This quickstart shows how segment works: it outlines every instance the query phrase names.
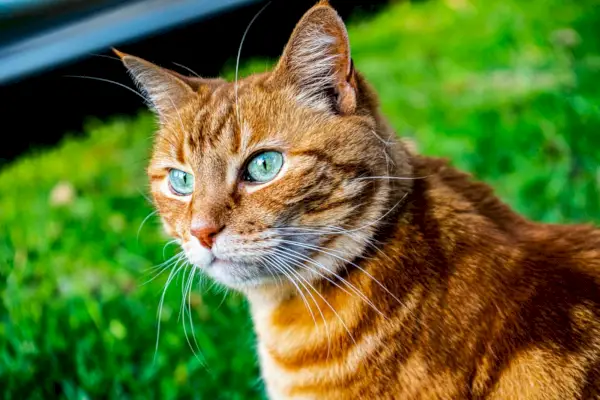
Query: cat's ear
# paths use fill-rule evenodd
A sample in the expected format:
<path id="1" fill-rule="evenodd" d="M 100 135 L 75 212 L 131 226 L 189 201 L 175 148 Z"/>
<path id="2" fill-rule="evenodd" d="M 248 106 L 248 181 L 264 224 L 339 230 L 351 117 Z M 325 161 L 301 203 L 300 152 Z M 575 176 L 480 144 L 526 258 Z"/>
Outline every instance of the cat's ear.
<path id="1" fill-rule="evenodd" d="M 185 77 L 175 72 L 158 66 L 143 59 L 123 53 L 115 49 L 113 50 L 120 58 L 138 87 L 144 94 L 149 103 L 149 105 L 157 114 L 162 121 L 177 112 L 182 106 L 195 99 L 200 85 L 199 81 L 194 79 Z"/>
<path id="2" fill-rule="evenodd" d="M 343 22 L 335 10 L 326 1 L 322 0 L 305 14 L 295 28 L 280 60 L 274 72 L 294 85 L 298 93 L 298 98 L 303 102 L 318 108 L 329 107 L 342 114 L 351 114 L 356 110 L 357 98 L 357 87 L 355 73 L 350 53 L 350 46 L 347 31 Z"/>

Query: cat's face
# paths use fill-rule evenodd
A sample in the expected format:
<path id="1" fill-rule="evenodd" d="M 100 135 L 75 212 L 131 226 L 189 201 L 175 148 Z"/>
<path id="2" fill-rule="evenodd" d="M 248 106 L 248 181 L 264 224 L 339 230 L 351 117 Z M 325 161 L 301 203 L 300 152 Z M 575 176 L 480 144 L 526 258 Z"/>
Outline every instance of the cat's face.
<path id="1" fill-rule="evenodd" d="M 388 153 L 389 147 L 377 134 L 378 122 L 368 90 L 352 68 L 345 28 L 334 10 L 323 4 L 310 10 L 297 27 L 277 67 L 271 72 L 247 78 L 236 83 L 216 80 L 186 78 L 134 57 L 121 55 L 133 76 L 146 92 L 161 121 L 148 171 L 154 200 L 167 232 L 179 241 L 189 261 L 220 282 L 236 288 L 245 288 L 277 282 L 286 277 L 303 282 L 335 275 L 340 265 L 362 253 L 371 238 L 377 221 L 389 208 L 390 182 L 376 177 L 388 176 L 394 162 Z"/>

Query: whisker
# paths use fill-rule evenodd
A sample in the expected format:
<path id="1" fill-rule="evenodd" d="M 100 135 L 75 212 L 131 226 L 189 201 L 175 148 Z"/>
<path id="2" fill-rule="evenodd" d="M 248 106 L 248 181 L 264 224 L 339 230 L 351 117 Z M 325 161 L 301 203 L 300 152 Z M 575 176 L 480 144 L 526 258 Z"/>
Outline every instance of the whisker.
<path id="1" fill-rule="evenodd" d="M 383 256 L 390 261 L 393 261 L 391 257 L 373 243 L 374 241 L 380 244 L 384 244 L 383 243 L 371 237 L 369 238 L 363 238 L 365 244 L 371 247 L 377 251 Z M 361 244 L 363 243 L 354 236 L 357 232 L 347 232 L 347 230 L 341 227 L 329 226 L 328 228 L 335 230 L 338 234 L 343 235 L 353 240 L 357 243 Z M 364 257 L 361 255 L 362 258 L 366 258 Z"/>
<path id="2" fill-rule="evenodd" d="M 360 227 L 351 229 L 346 229 L 340 228 L 343 232 L 347 233 L 356 232 L 371 226 L 379 222 L 395 210 L 398 205 L 407 197 L 408 193 L 407 193 L 386 212 L 378 218 Z M 278 228 L 270 228 L 273 229 L 284 229 L 288 228 L 293 229 L 298 229 L 293 227 L 282 227 Z M 337 232 L 326 233 L 329 234 L 337 234 Z"/>
<path id="3" fill-rule="evenodd" d="M 166 248 L 170 245 L 175 243 L 178 242 L 178 239 L 174 239 L 172 240 L 167 242 L 163 247 L 162 253 L 163 255 L 163 260 L 166 256 L 165 255 Z"/>
<path id="4" fill-rule="evenodd" d="M 303 277 L 291 268 L 287 267 L 288 271 L 296 276 L 307 284 L 325 303 L 329 307 L 339 320 L 342 325 L 345 329 L 352 341 L 356 344 L 355 340 L 349 329 L 337 311 L 324 297 L 307 279 Z"/>
<path id="5" fill-rule="evenodd" d="M 170 102 L 175 110 L 179 120 L 181 129 L 183 133 L 186 133 L 187 131 L 184 126 L 183 120 L 179 111 L 179 110 L 175 104 L 170 96 L 165 91 L 165 93 L 169 99 Z"/>
<path id="6" fill-rule="evenodd" d="M 197 349 L 200 354 L 202 354 L 201 350 L 196 338 L 195 329 L 193 322 L 192 314 L 191 309 L 191 295 L 192 285 L 190 285 L 190 288 L 188 292 L 188 317 L 192 332 L 192 336 Z M 192 282 L 190 283 L 193 283 L 193 278 L 192 276 Z M 201 362 L 204 364 L 202 361 Z"/>
<path id="7" fill-rule="evenodd" d="M 175 276 L 180 272 L 184 265 L 179 266 L 180 260 L 171 271 L 168 277 L 163 290 L 159 303 L 157 314 L 157 331 L 154 356 L 153 363 L 156 363 L 156 359 L 157 355 L 160 336 L 160 331 L 162 310 L 167 289 L 170 284 Z"/>
<path id="8" fill-rule="evenodd" d="M 319 330 L 317 322 L 311 307 L 297 284 L 293 280 L 294 272 L 292 268 L 287 268 L 285 264 L 274 255 L 272 255 L 275 260 L 274 262 L 270 257 L 272 256 L 265 256 L 265 260 L 269 260 L 273 261 L 271 265 L 287 276 L 286 272 L 292 276 L 292 278 L 288 278 L 294 284 L 305 301 L 305 304 L 310 312 L 314 322 L 316 330 Z M 308 288 L 301 282 L 303 281 L 298 281 L 306 290 L 308 294 L 313 301 L 323 321 L 323 325 L 328 339 L 328 358 L 330 353 L 330 349 L 331 339 L 329 328 L 324 315 L 317 301 Z M 298 277 L 302 278 L 300 275 L 296 274 Z M 273 265 L 275 262 L 277 265 Z M 278 264 L 280 268 L 277 268 Z"/>
<path id="9" fill-rule="evenodd" d="M 234 87 L 235 96 L 236 112 L 239 126 L 241 130 L 241 118 L 239 110 L 238 95 L 238 83 L 239 67 L 241 55 L 242 48 L 247 35 L 251 27 L 255 21 L 260 15 L 271 3 L 271 1 L 269 1 L 256 13 L 249 23 L 244 32 L 241 40 L 238 49 L 236 60 L 235 72 Z"/>
<path id="10" fill-rule="evenodd" d="M 289 282 L 293 284 L 298 291 L 314 322 L 316 330 L 318 328 L 318 324 L 317 324 L 315 316 L 309 303 L 302 291 L 296 282 L 286 271 L 281 268 L 281 263 L 277 263 L 268 255 L 263 255 L 262 260 L 267 263 L 281 273 L 287 278 Z M 320 313 L 321 312 L 319 308 L 317 303 L 315 303 Z"/>
<path id="11" fill-rule="evenodd" d="M 295 254 L 280 253 L 282 250 L 276 249 L 278 254 L 283 257 L 286 257 L 291 262 L 295 261 L 289 257 L 295 258 L 295 260 L 300 260 L 308 262 L 326 271 L 334 276 L 342 282 L 362 300 L 381 316 L 387 318 L 366 295 L 345 279 L 338 274 L 326 268 L 326 267 L 307 256 L 303 254 L 289 249 L 285 249 Z M 336 282 L 322 273 L 308 267 L 300 262 L 296 261 L 294 265 L 307 269 L 312 272 L 316 273 L 321 277 L 331 283 L 350 296 L 354 295 L 342 287 Z"/>
<path id="12" fill-rule="evenodd" d="M 429 175 L 416 177 L 409 177 L 387 176 L 369 176 L 354 178 L 350 180 L 366 180 L 377 179 L 398 180 L 416 180 L 429 178 L 429 177 L 433 175 Z"/>
<path id="13" fill-rule="evenodd" d="M 278 237 L 287 236 L 318 235 L 331 235 L 333 234 L 345 236 L 360 244 L 364 244 L 374 249 L 387 259 L 392 261 L 391 257 L 373 243 L 374 242 L 382 244 L 381 242 L 372 238 L 362 238 L 364 242 L 354 237 L 353 232 L 349 232 L 345 229 L 341 227 L 331 226 L 320 226 L 319 228 L 329 229 L 326 231 L 322 229 L 299 227 L 289 227 L 269 228 L 273 230 L 300 230 L 309 232 L 307 233 L 283 233 L 285 234 L 277 233 Z M 357 257 L 366 258 L 363 254 Z M 330 250 L 335 251 L 335 248 Z"/>
<path id="14" fill-rule="evenodd" d="M 295 236 L 312 235 L 316 236 L 321 235 L 331 235 L 333 234 L 344 235 L 358 243 L 364 243 L 354 236 L 355 235 L 348 234 L 344 228 L 332 226 L 325 226 L 328 230 L 317 229 L 313 228 L 297 227 L 291 227 L 269 228 L 272 230 L 297 230 L 302 232 L 281 233 L 277 233 L 277 237 L 286 236 Z M 361 238 L 369 245 L 377 248 L 371 241 L 381 242 L 372 238 Z"/>
<path id="15" fill-rule="evenodd" d="M 89 76 L 73 75 L 67 75 L 64 77 L 71 78 L 87 79 L 94 80 L 104 82 L 111 83 L 126 89 L 135 94 L 144 100 L 145 104 L 149 101 L 144 96 L 132 88 L 128 86 L 118 82 L 107 79 L 96 77 Z"/>
<path id="16" fill-rule="evenodd" d="M 325 250 L 319 246 L 315 246 L 303 243 L 296 242 L 292 241 L 280 240 L 283 242 L 287 242 L 295 245 L 299 247 L 313 250 L 325 254 L 329 255 L 342 261 L 356 268 L 366 274 L 370 278 L 387 293 L 393 298 L 401 305 L 404 306 L 403 302 L 399 299 L 384 285 L 371 274 L 363 268 L 355 263 L 344 258 L 336 255 L 330 252 Z"/>
<path id="17" fill-rule="evenodd" d="M 168 260 L 156 267 L 154 268 L 160 268 L 159 272 L 158 272 L 151 278 L 145 282 L 139 286 L 143 286 L 153 281 L 158 277 L 163 274 L 166 270 L 170 268 L 175 264 L 180 262 L 184 259 L 184 255 L 180 253 L 175 255 Z M 177 258 L 174 260 L 172 259 Z"/>
<path id="18" fill-rule="evenodd" d="M 120 62 L 121 60 L 120 58 L 113 56 L 101 54 L 94 53 L 90 53 L 90 55 L 96 57 L 105 58 L 113 60 L 118 61 Z"/>
<path id="19" fill-rule="evenodd" d="M 182 253 L 180 252 L 176 254 L 175 254 L 172 256 L 167 260 L 165 260 L 159 264 L 156 265 L 145 269 L 143 272 L 147 273 L 151 273 L 156 270 L 161 268 L 162 267 L 167 264 L 175 258 L 177 257 L 181 257 L 182 255 Z"/>
<path id="20" fill-rule="evenodd" d="M 138 188 L 137 191 L 145 198 L 149 205 L 153 205 L 153 202 L 151 198 L 144 192 Z"/>
<path id="21" fill-rule="evenodd" d="M 184 69 L 189 72 L 195 76 L 199 78 L 201 78 L 201 76 L 193 70 L 190 68 L 186 66 L 179 63 L 173 62 L 171 62 L 175 65 L 183 69 Z"/>
<path id="22" fill-rule="evenodd" d="M 363 244 L 374 249 L 390 261 L 393 259 L 373 243 L 374 241 L 380 243 L 381 242 L 372 238 L 361 238 L 361 241 L 352 234 L 356 232 L 347 233 L 345 228 L 330 226 L 324 226 L 323 228 L 329 229 L 328 231 L 312 228 L 294 227 L 269 228 L 273 230 L 284 230 L 288 229 L 293 230 L 301 230 L 304 232 L 277 233 L 277 237 L 293 237 L 309 235 L 319 236 L 322 235 L 339 235 L 347 237 L 359 244 Z M 365 255 L 361 254 L 356 257 L 367 259 Z M 331 249 L 333 251 L 337 251 L 339 250 Z"/>
<path id="23" fill-rule="evenodd" d="M 324 248 L 320 246 L 312 244 L 299 242 L 294 240 L 290 240 L 282 239 L 278 238 L 277 241 L 281 243 L 283 243 L 295 245 L 300 245 L 313 246 L 317 248 L 321 248 L 336 254 L 340 255 L 344 255 L 346 254 L 344 251 L 336 249 Z"/>
<path id="24" fill-rule="evenodd" d="M 408 193 L 406 193 L 399 201 L 395 203 L 393 207 L 392 207 L 385 213 L 381 216 L 375 220 L 368 223 L 358 228 L 350 229 L 348 230 L 344 230 L 345 233 L 356 232 L 371 226 L 379 222 L 387 216 L 396 209 L 397 206 L 407 197 Z"/>
<path id="25" fill-rule="evenodd" d="M 185 275 L 190 264 L 186 261 L 184 264 L 184 277 L 182 281 L 181 288 L 182 300 L 180 306 L 180 308 L 177 321 L 179 322 L 181 320 L 181 316 L 184 310 L 185 300 L 188 287 L 188 286 L 190 282 L 190 277 L 191 277 L 194 270 L 194 266 L 191 267 L 186 279 Z"/>
<path id="26" fill-rule="evenodd" d="M 386 148 L 393 142 L 389 141 L 385 141 L 375 130 L 371 130 L 371 132 Z M 384 153 L 385 155 L 385 150 Z"/>
<path id="27" fill-rule="evenodd" d="M 188 307 L 187 311 L 189 312 L 188 317 L 192 331 L 194 331 L 193 321 L 191 315 L 191 285 L 193 281 L 193 274 L 195 270 L 195 266 L 191 266 L 190 272 L 188 276 L 187 282 L 185 286 L 185 293 L 183 293 L 182 298 L 180 313 L 178 319 L 179 320 L 183 310 L 184 317 L 182 320 L 183 329 L 186 340 L 196 359 L 202 362 L 191 342 L 187 331 L 185 318 L 186 308 L 185 309 L 186 297 L 188 300 Z M 201 353 L 200 349 L 197 342 L 194 333 L 193 338 L 197 348 L 198 352 Z M 186 262 L 186 269 L 188 265 Z M 183 289 L 183 283 L 182 286 Z"/>
<path id="28" fill-rule="evenodd" d="M 228 294 L 229 294 L 229 290 L 226 286 L 225 289 L 223 292 L 223 296 L 219 304 L 216 309 L 217 310 L 221 309 L 220 308 L 224 303 Z"/>
<path id="29" fill-rule="evenodd" d="M 144 219 L 140 225 L 140 226 L 138 229 L 136 237 L 137 242 L 139 243 L 139 238 L 141 230 L 149 218 L 150 220 L 150 218 L 158 213 L 158 210 L 155 210 L 152 212 L 147 216 Z"/>

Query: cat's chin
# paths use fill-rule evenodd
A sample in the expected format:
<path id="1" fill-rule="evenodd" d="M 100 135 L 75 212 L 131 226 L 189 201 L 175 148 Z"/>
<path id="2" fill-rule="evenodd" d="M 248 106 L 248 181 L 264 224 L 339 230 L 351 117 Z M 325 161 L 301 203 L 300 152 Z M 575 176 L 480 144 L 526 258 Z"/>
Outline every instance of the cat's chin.
<path id="1" fill-rule="evenodd" d="M 199 268 L 213 279 L 218 282 L 224 285 L 237 290 L 245 290 L 275 283 L 274 276 L 267 274 L 267 276 L 258 264 L 244 263 L 224 260 L 216 258 L 208 265 Z"/>

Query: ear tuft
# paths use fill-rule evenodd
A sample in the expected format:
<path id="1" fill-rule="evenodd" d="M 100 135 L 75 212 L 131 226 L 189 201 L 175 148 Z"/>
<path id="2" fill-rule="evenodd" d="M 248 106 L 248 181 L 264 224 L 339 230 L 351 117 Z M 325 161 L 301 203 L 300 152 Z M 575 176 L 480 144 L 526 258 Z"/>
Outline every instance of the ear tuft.
<path id="1" fill-rule="evenodd" d="M 321 0 L 318 4 L 309 10 L 297 25 L 287 45 L 275 71 L 293 84 L 297 90 L 299 101 L 312 107 L 320 109 L 332 109 L 342 114 L 350 114 L 354 112 L 356 107 L 356 82 L 353 69 L 347 32 L 343 22 L 336 12 L 327 1 Z"/>
<path id="2" fill-rule="evenodd" d="M 115 55 L 117 55 L 121 60 L 128 55 L 124 53 L 115 48 L 111 48 L 111 49 Z"/>

